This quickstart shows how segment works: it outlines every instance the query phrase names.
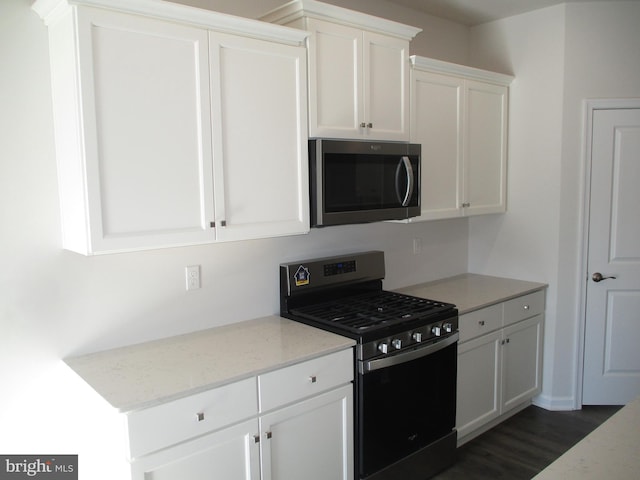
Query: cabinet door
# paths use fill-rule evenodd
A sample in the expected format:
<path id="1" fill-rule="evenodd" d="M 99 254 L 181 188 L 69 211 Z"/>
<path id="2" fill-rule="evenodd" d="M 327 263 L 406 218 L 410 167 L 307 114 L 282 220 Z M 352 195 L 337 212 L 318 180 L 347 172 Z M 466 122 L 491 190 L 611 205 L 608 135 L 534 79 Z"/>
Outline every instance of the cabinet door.
<path id="1" fill-rule="evenodd" d="M 214 159 L 216 236 L 217 240 L 233 240 L 303 233 L 309 231 L 308 168 L 306 90 L 306 53 L 304 47 L 287 46 L 264 41 L 216 33 L 210 33 L 210 42 L 214 144 Z"/>
<path id="2" fill-rule="evenodd" d="M 260 417 L 262 480 L 327 480 L 353 480 L 353 385 L 346 386 L 276 411 Z"/>
<path id="3" fill-rule="evenodd" d="M 412 108 L 411 115 L 411 142 L 422 144 L 421 167 L 421 215 L 410 221 L 418 221 L 434 219 L 458 217 L 462 215 L 462 166 L 463 156 L 462 133 L 462 111 L 464 95 L 464 79 L 415 70 L 412 72 L 411 97 Z"/>
<path id="4" fill-rule="evenodd" d="M 363 55 L 362 48 L 362 30 L 315 19 L 308 19 L 307 29 L 313 33 L 309 40 L 309 137 L 340 138 L 357 138 L 365 131 L 359 124 L 364 121 L 364 108 L 362 90 Z"/>
<path id="5" fill-rule="evenodd" d="M 503 383 L 503 413 L 512 408 L 531 398 L 540 392 L 541 386 L 542 346 L 542 315 L 538 315 L 529 319 L 507 327 L 503 330 L 504 341 L 502 359 Z"/>
<path id="6" fill-rule="evenodd" d="M 465 175 L 465 201 L 468 205 L 465 209 L 465 214 L 472 215 L 504 212 L 506 208 L 506 170 L 507 96 L 507 87 L 467 80 L 466 96 Z"/>
<path id="7" fill-rule="evenodd" d="M 499 416 L 501 401 L 501 331 L 497 331 L 460 344 L 458 348 L 458 375 L 456 425 L 459 438 L 463 437 L 489 421 Z"/>
<path id="8" fill-rule="evenodd" d="M 213 239 L 208 223 L 213 218 L 209 84 L 206 30 L 141 17 L 87 8 L 78 8 L 79 75 L 76 84 L 56 69 L 52 73 L 57 102 L 65 102 L 64 94 L 74 98 L 70 89 L 81 88 L 82 125 L 74 125 L 68 133 L 72 142 L 58 141 L 63 210 L 72 214 L 63 214 L 65 247 L 85 253 L 159 247 L 179 244 L 202 243 Z M 78 212 L 82 205 L 87 205 L 90 237 L 88 241 Z M 73 198 L 74 194 L 84 195 L 82 176 L 86 174 L 86 199 Z M 69 156 L 85 160 L 86 172 L 82 168 L 82 161 L 73 164 Z M 52 64 L 64 65 L 64 59 L 54 57 Z M 76 156 L 66 148 L 77 148 Z M 71 126 L 62 119 L 61 125 Z"/>
<path id="9" fill-rule="evenodd" d="M 259 448 L 253 435 L 258 435 L 258 425 L 257 418 L 240 424 L 174 447 L 166 449 L 150 455 L 142 457 L 132 463 L 132 480 L 176 480 L 180 479 L 197 480 L 209 480 L 216 478 L 227 480 L 260 480 L 259 461 Z"/>
<path id="10" fill-rule="evenodd" d="M 368 139 L 408 141 L 409 137 L 409 41 L 370 32 L 363 32 L 363 68 L 364 116 L 362 120 L 367 126 L 364 132 Z"/>

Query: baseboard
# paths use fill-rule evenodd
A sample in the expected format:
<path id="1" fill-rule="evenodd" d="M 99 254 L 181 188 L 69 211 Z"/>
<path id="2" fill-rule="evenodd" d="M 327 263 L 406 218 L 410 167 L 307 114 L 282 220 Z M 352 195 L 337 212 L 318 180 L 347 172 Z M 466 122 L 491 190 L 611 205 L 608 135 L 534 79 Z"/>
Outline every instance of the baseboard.
<path id="1" fill-rule="evenodd" d="M 541 408 L 551 411 L 565 411 L 576 410 L 575 403 L 575 399 L 572 397 L 554 397 L 542 394 L 535 397 L 532 401 L 533 404 Z"/>

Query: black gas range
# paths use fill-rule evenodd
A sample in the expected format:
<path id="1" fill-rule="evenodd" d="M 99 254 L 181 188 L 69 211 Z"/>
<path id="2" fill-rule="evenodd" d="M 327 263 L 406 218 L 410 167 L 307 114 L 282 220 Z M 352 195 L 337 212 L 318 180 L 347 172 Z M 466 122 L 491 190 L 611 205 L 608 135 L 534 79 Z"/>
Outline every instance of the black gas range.
<path id="1" fill-rule="evenodd" d="M 287 263 L 280 266 L 280 296 L 282 316 L 348 337 L 356 340 L 354 398 L 356 479 L 377 480 L 424 480 L 454 462 L 456 443 L 455 418 L 458 327 L 458 313 L 455 305 L 383 290 L 382 284 L 385 274 L 385 263 L 383 251 L 367 252 Z"/>

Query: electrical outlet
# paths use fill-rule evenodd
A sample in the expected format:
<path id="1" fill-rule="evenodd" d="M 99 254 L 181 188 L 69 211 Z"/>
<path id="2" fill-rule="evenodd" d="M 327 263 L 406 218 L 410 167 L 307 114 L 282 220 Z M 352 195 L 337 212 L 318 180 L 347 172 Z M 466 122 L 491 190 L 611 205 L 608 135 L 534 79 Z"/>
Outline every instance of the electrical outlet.
<path id="1" fill-rule="evenodd" d="M 189 266 L 185 267 L 186 277 L 186 289 L 187 291 L 201 288 L 200 275 L 200 265 Z"/>

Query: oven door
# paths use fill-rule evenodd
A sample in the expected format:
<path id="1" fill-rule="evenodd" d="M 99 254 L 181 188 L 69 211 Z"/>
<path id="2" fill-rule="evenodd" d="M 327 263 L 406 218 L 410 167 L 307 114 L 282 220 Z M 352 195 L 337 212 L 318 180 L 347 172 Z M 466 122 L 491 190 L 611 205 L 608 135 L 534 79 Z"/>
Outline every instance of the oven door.
<path id="1" fill-rule="evenodd" d="M 457 351 L 458 332 L 431 344 L 398 355 L 360 363 L 357 379 L 357 447 L 359 478 L 365 478 L 423 449 L 434 442 L 451 434 L 455 427 L 456 401 Z"/>

